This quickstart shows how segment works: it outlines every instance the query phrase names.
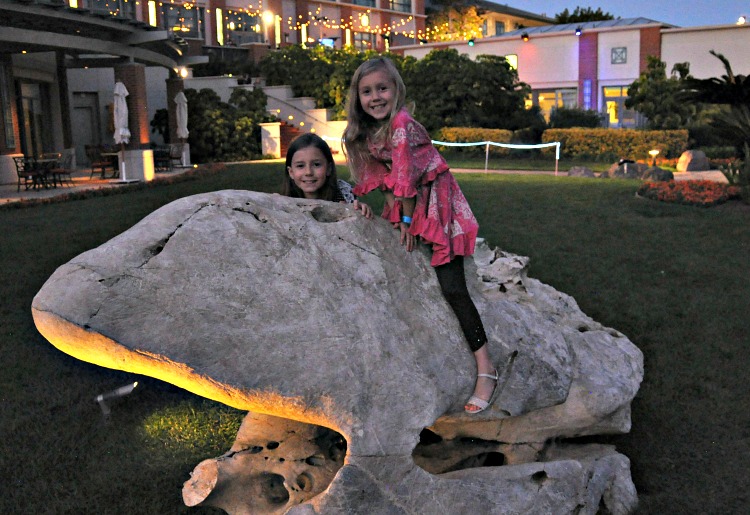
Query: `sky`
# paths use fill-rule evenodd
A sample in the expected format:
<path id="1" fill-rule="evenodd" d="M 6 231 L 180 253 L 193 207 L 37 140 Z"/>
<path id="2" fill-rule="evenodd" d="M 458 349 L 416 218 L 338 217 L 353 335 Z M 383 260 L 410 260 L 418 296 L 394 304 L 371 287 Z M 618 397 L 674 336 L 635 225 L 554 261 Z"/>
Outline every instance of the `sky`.
<path id="1" fill-rule="evenodd" d="M 538 14 L 545 14 L 549 17 L 553 17 L 567 8 L 571 13 L 577 7 L 596 9 L 600 8 L 616 17 L 625 18 L 642 17 L 682 27 L 734 24 L 741 14 L 750 17 L 750 0 L 635 0 L 605 0 L 593 1 L 571 0 L 491 0 L 496 3 Z"/>

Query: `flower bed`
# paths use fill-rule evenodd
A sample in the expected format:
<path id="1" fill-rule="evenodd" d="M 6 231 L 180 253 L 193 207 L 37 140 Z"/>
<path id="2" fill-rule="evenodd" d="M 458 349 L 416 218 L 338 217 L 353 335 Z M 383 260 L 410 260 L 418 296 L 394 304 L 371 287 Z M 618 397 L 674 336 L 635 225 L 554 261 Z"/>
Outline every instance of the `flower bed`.
<path id="1" fill-rule="evenodd" d="M 739 198 L 739 187 L 712 181 L 700 180 L 702 181 L 686 181 L 644 182 L 637 191 L 637 195 L 649 199 L 688 205 L 707 207 L 723 203 L 731 199 Z"/>

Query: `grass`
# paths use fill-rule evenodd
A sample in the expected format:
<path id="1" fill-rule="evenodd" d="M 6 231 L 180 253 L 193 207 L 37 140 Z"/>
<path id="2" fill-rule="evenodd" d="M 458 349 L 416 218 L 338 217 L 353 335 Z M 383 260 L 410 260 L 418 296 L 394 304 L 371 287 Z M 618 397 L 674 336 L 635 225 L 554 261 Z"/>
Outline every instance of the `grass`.
<path id="1" fill-rule="evenodd" d="M 459 169 L 459 168 L 484 170 L 486 164 L 488 169 L 523 171 L 555 171 L 555 166 L 554 148 L 551 152 L 541 154 L 537 151 L 511 151 L 511 155 L 501 156 L 491 151 L 487 159 L 483 149 L 473 148 L 467 151 L 451 150 L 440 152 L 446 157 L 452 168 Z M 601 161 L 561 158 L 558 164 L 559 171 L 567 171 L 574 166 L 584 166 L 595 172 L 607 171 L 613 162 L 607 161 Z"/>
<path id="2" fill-rule="evenodd" d="M 456 176 L 480 221 L 480 234 L 493 246 L 532 257 L 529 274 L 574 297 L 586 314 L 625 333 L 645 354 L 646 377 L 632 407 L 633 430 L 628 434 L 595 438 L 614 445 L 629 457 L 641 504 L 639 513 L 744 513 L 750 504 L 744 473 L 750 450 L 749 391 L 747 384 L 750 299 L 750 213 L 735 201 L 712 209 L 666 204 L 634 198 L 638 182 L 527 175 L 490 175 L 478 173 Z M 30 315 L 31 299 L 56 268 L 82 252 L 103 243 L 164 204 L 189 194 L 230 188 L 277 191 L 280 164 L 231 165 L 226 171 L 168 185 L 133 189 L 125 193 L 0 211 L 0 225 L 4 228 L 0 250 L 0 335 L 0 476 L 5 482 L 0 502 L 1 513 L 217 513 L 208 509 L 186 509 L 182 504 L 180 488 L 197 462 L 227 451 L 243 414 L 158 381 L 89 365 L 57 351 L 37 333 Z M 112 414 L 105 423 L 94 396 L 137 379 L 141 384 L 130 396 L 111 402 Z M 365 199 L 377 208 L 383 203 L 376 195 Z"/>

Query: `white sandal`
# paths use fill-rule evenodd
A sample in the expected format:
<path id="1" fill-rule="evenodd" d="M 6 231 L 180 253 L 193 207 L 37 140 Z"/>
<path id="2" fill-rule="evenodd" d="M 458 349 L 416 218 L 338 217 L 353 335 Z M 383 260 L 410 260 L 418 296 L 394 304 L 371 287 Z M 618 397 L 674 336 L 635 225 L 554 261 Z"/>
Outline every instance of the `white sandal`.
<path id="1" fill-rule="evenodd" d="M 494 402 L 496 394 L 498 393 L 499 377 L 496 368 L 493 374 L 478 374 L 477 378 L 483 377 L 491 379 L 495 381 L 495 385 L 489 399 L 485 400 L 473 395 L 470 398 L 466 403 L 465 408 L 465 412 L 471 414 L 476 414 L 484 411 Z M 470 410 L 466 408 L 470 405 L 480 408 L 477 410 Z"/>

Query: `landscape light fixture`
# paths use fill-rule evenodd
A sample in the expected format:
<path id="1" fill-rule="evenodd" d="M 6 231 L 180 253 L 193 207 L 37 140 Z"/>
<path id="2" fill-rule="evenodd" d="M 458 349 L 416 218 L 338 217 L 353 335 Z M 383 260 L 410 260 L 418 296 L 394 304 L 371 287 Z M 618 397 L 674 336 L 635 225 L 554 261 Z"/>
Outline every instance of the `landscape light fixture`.
<path id="1" fill-rule="evenodd" d="M 579 26 L 575 29 L 575 35 L 577 36 L 581 36 L 582 32 L 582 28 L 583 27 Z"/>
<path id="2" fill-rule="evenodd" d="M 658 149 L 653 149 L 648 152 L 648 153 L 652 158 L 652 167 L 655 167 L 656 165 L 656 157 L 660 152 L 660 150 Z"/>
<path id="3" fill-rule="evenodd" d="M 468 46 L 472 47 L 474 46 L 475 42 L 474 38 L 470 38 L 467 43 L 468 43 Z"/>
<path id="4" fill-rule="evenodd" d="M 747 23 L 747 16 L 745 15 L 740 15 L 736 23 L 738 25 L 743 25 Z"/>
<path id="5" fill-rule="evenodd" d="M 529 41 L 529 36 L 527 32 L 523 32 L 521 36 L 521 39 L 525 42 Z"/>
<path id="6" fill-rule="evenodd" d="M 136 382 L 129 384 L 108 392 L 99 395 L 95 397 L 95 400 L 99 405 L 105 418 L 109 415 L 111 411 L 109 407 L 106 403 L 106 401 L 129 395 L 135 389 L 138 384 L 137 380 Z"/>

